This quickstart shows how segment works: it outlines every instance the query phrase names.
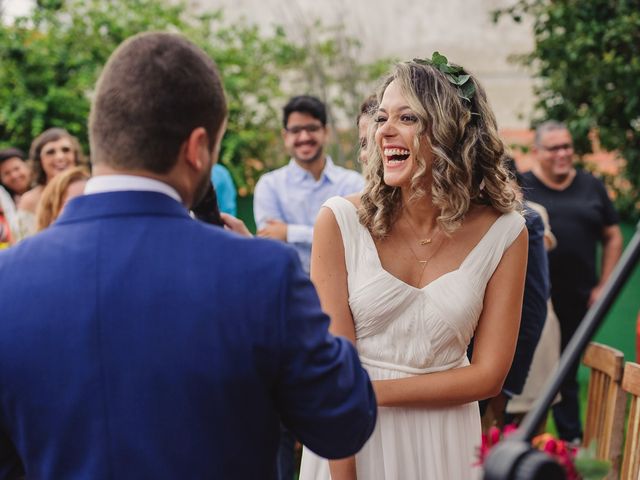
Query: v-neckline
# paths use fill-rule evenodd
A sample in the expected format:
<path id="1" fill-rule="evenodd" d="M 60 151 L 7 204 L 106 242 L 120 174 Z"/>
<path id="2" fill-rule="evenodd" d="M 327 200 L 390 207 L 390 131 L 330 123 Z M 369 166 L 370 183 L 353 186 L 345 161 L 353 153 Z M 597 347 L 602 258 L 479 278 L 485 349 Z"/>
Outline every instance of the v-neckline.
<path id="1" fill-rule="evenodd" d="M 503 213 L 495 219 L 476 244 L 465 256 L 458 267 L 439 276 L 432 280 L 422 287 L 417 287 L 406 282 L 385 269 L 383 265 L 373 237 L 367 228 L 358 222 L 358 224 L 365 232 L 369 247 L 373 249 L 377 263 L 377 265 L 384 274 L 405 286 L 417 291 L 423 292 L 427 290 L 428 287 L 445 277 L 458 272 L 462 269 L 465 263 L 471 256 L 494 228 L 500 219 L 507 214 Z M 341 197 L 341 198 L 352 206 L 357 214 L 357 207 L 350 201 L 345 198 Z"/>

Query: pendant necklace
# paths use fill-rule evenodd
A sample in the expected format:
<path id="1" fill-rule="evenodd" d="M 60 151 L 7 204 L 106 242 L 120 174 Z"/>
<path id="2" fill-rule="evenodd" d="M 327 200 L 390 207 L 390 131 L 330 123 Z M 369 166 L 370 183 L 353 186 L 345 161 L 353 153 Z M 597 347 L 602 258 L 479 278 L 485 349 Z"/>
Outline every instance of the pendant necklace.
<path id="1" fill-rule="evenodd" d="M 401 235 L 402 239 L 418 263 L 422 266 L 417 284 L 419 286 L 421 282 L 428 263 L 437 253 L 444 242 L 444 239 L 440 242 L 430 256 L 422 259 L 417 255 L 408 240 Z M 415 231 L 405 216 L 405 220 L 416 237 L 420 245 L 424 245 L 431 244 L 434 237 L 423 239 L 419 239 Z M 425 288 L 423 287 L 417 287 L 420 288 Z M 439 233 L 439 231 L 435 234 Z"/>
<path id="2" fill-rule="evenodd" d="M 429 237 L 420 239 L 420 238 L 416 231 L 409 220 L 405 215 L 404 219 L 410 228 L 417 240 L 419 245 L 423 246 L 426 245 L 431 244 L 434 238 L 434 236 Z M 437 234 L 440 231 L 438 230 L 439 231 L 435 233 Z"/>

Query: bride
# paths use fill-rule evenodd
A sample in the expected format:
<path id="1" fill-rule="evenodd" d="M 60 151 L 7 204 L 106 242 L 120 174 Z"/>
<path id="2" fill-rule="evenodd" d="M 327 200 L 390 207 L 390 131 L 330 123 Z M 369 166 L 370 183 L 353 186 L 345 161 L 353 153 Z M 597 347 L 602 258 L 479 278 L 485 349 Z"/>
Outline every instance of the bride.
<path id="1" fill-rule="evenodd" d="M 324 310 L 332 317 L 331 332 L 347 337 L 357 345 L 361 360 L 373 382 L 379 408 L 378 423 L 371 438 L 356 457 L 329 462 L 304 449 L 300 479 L 427 479 L 468 480 L 478 475 L 477 452 L 481 437 L 478 401 L 498 394 L 513 358 L 519 325 L 527 254 L 527 234 L 516 196 L 501 161 L 504 151 L 484 90 L 474 78 L 436 53 L 431 60 L 417 60 L 398 64 L 382 85 L 369 134 L 366 188 L 362 194 L 328 200 L 318 216 L 314 232 L 311 273 Z M 465 353 L 473 336 L 474 354 L 470 363 Z"/>

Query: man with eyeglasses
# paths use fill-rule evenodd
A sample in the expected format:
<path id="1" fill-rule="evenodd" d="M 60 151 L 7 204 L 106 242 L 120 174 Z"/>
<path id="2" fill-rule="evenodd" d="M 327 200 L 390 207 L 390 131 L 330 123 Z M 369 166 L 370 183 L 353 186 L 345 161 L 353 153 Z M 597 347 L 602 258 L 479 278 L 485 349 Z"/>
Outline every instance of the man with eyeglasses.
<path id="1" fill-rule="evenodd" d="M 277 239 L 292 244 L 296 249 L 306 272 L 309 272 L 310 253 L 315 219 L 322 204 L 330 197 L 348 195 L 362 190 L 365 182 L 359 173 L 335 165 L 324 150 L 328 137 L 326 106 L 314 96 L 303 95 L 291 98 L 283 110 L 283 127 L 282 134 L 285 147 L 292 159 L 287 165 L 262 176 L 256 186 L 254 196 L 254 214 L 259 236 Z"/>
<path id="2" fill-rule="evenodd" d="M 549 265 L 553 304 L 561 327 L 561 349 L 565 348 L 589 308 L 599 297 L 604 286 L 621 254 L 623 241 L 618 222 L 618 216 L 602 182 L 586 171 L 576 169 L 574 165 L 574 152 L 571 134 L 564 124 L 554 121 L 547 121 L 537 128 L 532 152 L 535 160 L 532 170 L 523 175 L 523 190 L 526 198 L 543 205 L 548 211 L 551 227 L 557 239 L 557 247 L 549 253 Z M 561 438 L 570 441 L 578 441 L 583 437 L 579 411 L 577 373 L 578 361 L 571 372 L 561 387 L 561 401 L 553 407 L 554 418 Z M 596 271 L 596 248 L 598 243 L 602 243 L 602 254 L 599 280 Z"/>
<path id="3" fill-rule="evenodd" d="M 282 134 L 285 147 L 291 158 L 287 165 L 263 175 L 256 185 L 254 195 L 254 213 L 258 236 L 275 239 L 292 244 L 298 254 L 305 272 L 309 274 L 311 246 L 315 219 L 323 203 L 332 196 L 344 196 L 362 190 L 365 182 L 359 173 L 335 165 L 324 150 L 328 137 L 326 106 L 318 98 L 306 95 L 292 97 L 283 108 L 283 127 Z M 292 480 L 294 476 L 294 436 L 283 427 L 278 453 L 277 468 L 278 480 Z"/>

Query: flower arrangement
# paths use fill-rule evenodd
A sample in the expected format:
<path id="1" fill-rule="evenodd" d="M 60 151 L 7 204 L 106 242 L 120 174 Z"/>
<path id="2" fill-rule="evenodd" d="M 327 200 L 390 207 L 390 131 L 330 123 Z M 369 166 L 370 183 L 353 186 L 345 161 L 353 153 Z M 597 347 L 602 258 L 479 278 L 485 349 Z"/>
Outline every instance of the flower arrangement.
<path id="1" fill-rule="evenodd" d="M 594 480 L 604 478 L 610 469 L 610 462 L 595 459 L 595 444 L 593 443 L 587 448 L 580 448 L 568 442 L 556 438 L 547 432 L 532 439 L 532 446 L 537 449 L 550 455 L 564 468 L 567 480 Z M 508 424 L 501 430 L 495 426 L 490 428 L 487 434 L 483 434 L 479 454 L 479 465 L 483 464 L 493 446 L 517 430 L 517 426 L 513 424 Z"/>
<path id="2" fill-rule="evenodd" d="M 578 451 L 578 447 L 562 440 L 557 439 L 548 433 L 544 433 L 533 438 L 532 443 L 533 447 L 550 455 L 565 469 L 567 480 L 579 480 L 583 478 L 578 472 L 575 462 Z"/>

